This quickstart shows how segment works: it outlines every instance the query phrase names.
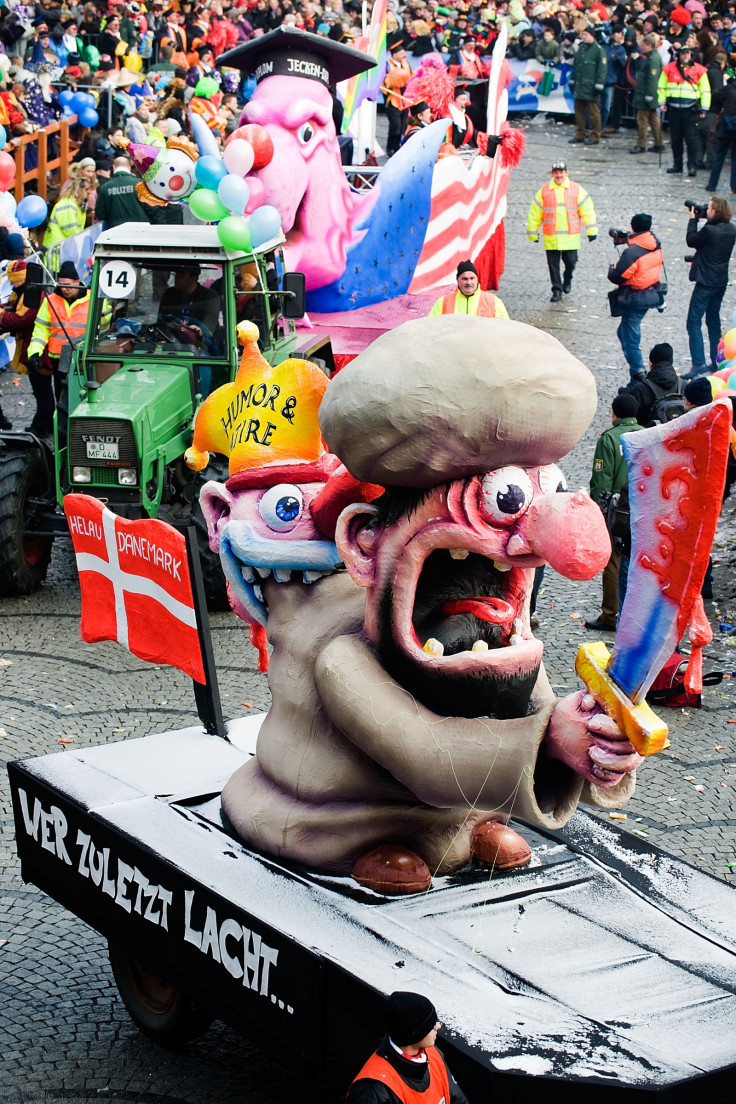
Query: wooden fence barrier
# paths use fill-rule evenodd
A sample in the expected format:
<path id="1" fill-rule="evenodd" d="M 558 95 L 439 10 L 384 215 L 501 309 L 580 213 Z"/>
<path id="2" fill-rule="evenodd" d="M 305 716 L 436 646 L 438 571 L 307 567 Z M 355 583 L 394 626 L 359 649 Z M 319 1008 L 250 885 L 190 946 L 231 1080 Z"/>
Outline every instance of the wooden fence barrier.
<path id="1" fill-rule="evenodd" d="M 58 185 L 61 186 L 67 178 L 69 164 L 79 145 L 70 140 L 70 128 L 77 125 L 77 116 L 70 116 L 31 133 L 22 135 L 14 149 L 13 155 L 16 162 L 16 170 L 14 188 L 15 199 L 18 203 L 25 196 L 25 185 L 30 181 L 37 181 L 37 194 L 46 200 L 49 174 L 58 170 Z M 33 143 L 37 144 L 38 155 L 36 168 L 25 170 L 25 151 Z M 52 159 L 48 158 L 48 137 L 58 133 L 58 156 Z"/>

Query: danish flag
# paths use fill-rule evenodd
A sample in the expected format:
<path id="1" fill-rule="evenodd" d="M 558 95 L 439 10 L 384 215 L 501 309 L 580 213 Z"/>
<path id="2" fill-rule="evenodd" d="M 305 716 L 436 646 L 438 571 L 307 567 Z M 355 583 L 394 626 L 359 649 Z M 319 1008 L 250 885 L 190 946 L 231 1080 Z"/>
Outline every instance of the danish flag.
<path id="1" fill-rule="evenodd" d="M 132 521 L 118 517 L 97 499 L 83 494 L 70 494 L 64 497 L 64 508 L 76 557 L 82 600 L 81 637 L 88 644 L 113 639 L 142 660 L 174 666 L 200 683 L 206 683 L 185 536 L 164 522 L 148 519 Z"/>

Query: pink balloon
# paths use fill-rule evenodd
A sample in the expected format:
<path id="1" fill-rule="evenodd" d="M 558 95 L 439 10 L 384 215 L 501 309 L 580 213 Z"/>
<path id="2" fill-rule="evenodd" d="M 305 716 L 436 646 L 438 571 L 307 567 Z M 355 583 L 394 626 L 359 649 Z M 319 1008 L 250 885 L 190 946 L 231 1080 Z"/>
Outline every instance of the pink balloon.
<path id="1" fill-rule="evenodd" d="M 16 168 L 14 159 L 8 154 L 4 152 L 0 152 L 0 191 L 6 192 L 15 178 Z"/>
<path id="2" fill-rule="evenodd" d="M 247 182 L 250 190 L 249 200 L 245 208 L 245 214 L 249 215 L 255 210 L 263 204 L 266 192 L 264 183 L 258 177 L 249 178 Z"/>
<path id="3" fill-rule="evenodd" d="M 223 152 L 223 161 L 229 173 L 243 177 L 248 173 L 253 166 L 255 158 L 254 150 L 250 143 L 243 139 L 235 139 L 228 144 Z"/>

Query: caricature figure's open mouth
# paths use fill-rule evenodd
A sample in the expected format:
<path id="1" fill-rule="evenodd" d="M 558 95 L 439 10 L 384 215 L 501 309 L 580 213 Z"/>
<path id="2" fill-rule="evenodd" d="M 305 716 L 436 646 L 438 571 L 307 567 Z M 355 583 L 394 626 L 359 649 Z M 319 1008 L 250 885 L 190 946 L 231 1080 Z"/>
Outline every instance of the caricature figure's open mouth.
<path id="1" fill-rule="evenodd" d="M 533 575 L 532 570 L 516 567 L 506 560 L 494 560 L 467 546 L 416 549 L 405 571 L 400 571 L 394 585 L 384 592 L 380 610 L 379 649 L 386 669 L 425 705 L 441 715 L 517 717 L 526 715 L 541 661 L 543 644 L 532 636 L 528 620 L 528 601 Z"/>

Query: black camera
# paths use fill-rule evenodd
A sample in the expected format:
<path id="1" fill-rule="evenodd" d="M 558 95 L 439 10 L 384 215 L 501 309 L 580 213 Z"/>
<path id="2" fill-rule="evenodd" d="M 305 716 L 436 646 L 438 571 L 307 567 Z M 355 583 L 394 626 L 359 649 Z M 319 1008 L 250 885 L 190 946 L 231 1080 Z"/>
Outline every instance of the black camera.
<path id="1" fill-rule="evenodd" d="M 620 246 L 628 244 L 630 232 L 616 227 L 610 227 L 608 231 L 609 236 L 611 237 L 615 246 Z"/>
<path id="2" fill-rule="evenodd" d="M 706 205 L 698 204 L 695 200 L 689 199 L 684 200 L 684 206 L 690 210 L 691 216 L 698 219 L 707 217 L 707 212 L 708 206 Z"/>

